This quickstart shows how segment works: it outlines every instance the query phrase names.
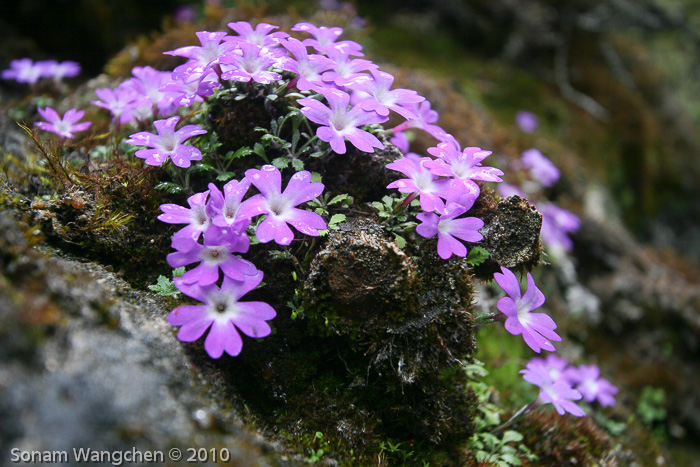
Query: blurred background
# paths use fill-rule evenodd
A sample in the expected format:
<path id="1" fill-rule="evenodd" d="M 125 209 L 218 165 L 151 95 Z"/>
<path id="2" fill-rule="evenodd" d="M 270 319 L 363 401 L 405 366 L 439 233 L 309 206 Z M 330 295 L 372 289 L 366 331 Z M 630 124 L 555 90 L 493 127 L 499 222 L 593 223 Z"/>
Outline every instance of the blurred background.
<path id="1" fill-rule="evenodd" d="M 363 44 L 368 57 L 396 75 L 398 84 L 426 95 L 441 115 L 440 123 L 464 145 L 494 150 L 493 163 L 506 171 L 506 181 L 517 185 L 520 153 L 534 146 L 563 171 L 560 182 L 538 194 L 582 218 L 581 229 L 571 233 L 574 247 L 566 253 L 550 251 L 549 265 L 538 277 L 552 314 L 573 344 L 567 355 L 601 365 L 608 379 L 622 387 L 620 398 L 640 418 L 640 406 L 660 409 L 646 421 L 660 443 L 669 448 L 676 465 L 698 465 L 700 426 L 700 253 L 700 0 L 480 0 L 232 1 L 26 0 L 0 5 L 0 69 L 16 58 L 74 60 L 82 63 L 84 80 L 106 71 L 115 76 L 143 58 L 149 44 L 163 37 L 171 50 L 176 30 L 186 31 L 192 40 L 174 46 L 195 44 L 192 23 L 216 16 L 237 20 L 221 12 L 233 6 L 249 16 L 289 22 L 313 17 L 316 24 L 343 24 L 348 36 Z M 495 367 L 488 382 L 502 390 L 503 400 L 518 400 L 507 388 L 523 361 L 513 365 L 498 344 L 502 336 L 487 330 L 479 336 L 480 358 Z M 523 110 L 534 113 L 540 125 L 532 134 L 521 131 L 514 117 Z M 21 85 L 0 80 L 2 96 L 23 92 Z"/>

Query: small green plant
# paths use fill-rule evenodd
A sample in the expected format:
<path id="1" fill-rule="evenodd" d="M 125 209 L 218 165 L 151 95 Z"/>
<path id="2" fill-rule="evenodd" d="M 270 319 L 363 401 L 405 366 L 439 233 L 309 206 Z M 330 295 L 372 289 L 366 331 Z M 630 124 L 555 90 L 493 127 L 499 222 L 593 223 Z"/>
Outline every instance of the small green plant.
<path id="1" fill-rule="evenodd" d="M 522 465 L 522 458 L 526 458 L 531 462 L 537 462 L 537 457 L 522 442 L 523 438 L 522 434 L 512 429 L 499 432 L 498 428 L 501 423 L 501 418 L 504 413 L 500 408 L 490 401 L 492 397 L 492 389 L 481 380 L 488 374 L 482 362 L 475 360 L 470 364 L 465 364 L 463 368 L 472 381 L 471 386 L 478 399 L 478 412 L 475 418 L 475 432 L 468 444 L 472 454 L 478 462 L 489 462 L 500 467 L 517 466 Z"/>
<path id="2" fill-rule="evenodd" d="M 657 422 L 661 422 L 665 421 L 667 414 L 665 407 L 666 399 L 664 390 L 661 388 L 655 388 L 651 386 L 645 386 L 641 392 L 636 411 L 643 423 L 647 425 L 652 425 Z"/>
<path id="3" fill-rule="evenodd" d="M 316 463 L 320 461 L 325 452 L 324 448 L 328 449 L 328 441 L 324 439 L 324 435 L 320 432 L 316 432 L 312 441 L 312 443 L 320 447 L 317 449 L 313 448 L 313 447 L 309 449 L 309 456 L 304 458 L 304 462 L 311 464 Z"/>
<path id="4" fill-rule="evenodd" d="M 164 296 L 177 297 L 180 293 L 172 280 L 162 275 L 160 275 L 157 280 L 157 283 L 149 286 L 148 288 L 153 291 L 160 295 Z M 173 270 L 172 278 L 181 277 L 185 272 L 185 267 L 181 267 Z"/>

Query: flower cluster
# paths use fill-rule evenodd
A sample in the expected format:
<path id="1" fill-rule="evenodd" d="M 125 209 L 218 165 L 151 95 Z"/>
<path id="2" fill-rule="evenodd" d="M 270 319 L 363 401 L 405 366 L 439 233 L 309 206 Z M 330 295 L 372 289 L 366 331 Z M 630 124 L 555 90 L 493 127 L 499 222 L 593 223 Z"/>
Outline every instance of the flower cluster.
<path id="1" fill-rule="evenodd" d="M 520 160 L 515 164 L 516 168 L 526 169 L 522 172 L 527 175 L 527 179 L 522 181 L 520 186 L 504 183 L 499 186 L 499 193 L 504 197 L 516 195 L 532 200 L 542 198 L 543 188 L 549 188 L 555 185 L 561 176 L 560 170 L 542 152 L 535 148 L 531 148 L 522 152 Z M 569 236 L 580 228 L 580 219 L 573 213 L 556 205 L 548 200 L 534 202 L 542 216 L 541 238 L 554 257 L 558 257 L 572 249 L 573 243 Z M 527 133 L 533 133 L 537 128 L 537 117 L 530 112 L 520 111 L 516 116 L 517 124 Z"/>
<path id="2" fill-rule="evenodd" d="M 228 23 L 235 35 L 219 32 L 202 31 L 195 33 L 201 44 L 183 47 L 164 53 L 188 59 L 185 63 L 177 67 L 171 72 L 161 72 L 148 67 L 135 67 L 132 71 L 133 77 L 114 88 L 97 89 L 96 93 L 99 99 L 92 103 L 110 111 L 116 123 L 122 124 L 172 116 L 180 106 L 188 107 L 213 94 L 215 89 L 230 86 L 234 83 L 249 83 L 268 84 L 285 79 L 285 73 L 294 77 L 287 83 L 310 96 L 297 100 L 302 106 L 301 111 L 309 120 L 319 125 L 316 132 L 319 139 L 328 143 L 335 152 L 341 154 L 346 152 L 346 140 L 360 150 L 370 152 L 384 147 L 377 137 L 362 129 L 364 125 L 387 122 L 391 111 L 407 119 L 421 119 L 412 106 L 424 100 L 415 91 L 391 88 L 394 78 L 388 73 L 381 71 L 370 61 L 355 57 L 362 56 L 362 47 L 354 41 L 337 39 L 343 32 L 341 28 L 317 27 L 309 23 L 299 23 L 291 29 L 312 36 L 301 41 L 275 29 L 278 27 L 262 22 L 255 27 L 244 21 Z"/>
<path id="3" fill-rule="evenodd" d="M 77 62 L 71 61 L 67 61 L 59 62 L 55 60 L 38 61 L 34 62 L 31 58 L 15 59 L 10 62 L 10 68 L 3 70 L 0 76 L 6 80 L 14 80 L 20 83 L 35 84 L 41 79 L 45 78 L 60 82 L 63 78 L 74 77 L 80 74 L 81 68 Z"/>
<path id="4" fill-rule="evenodd" d="M 240 302 L 241 297 L 258 286 L 264 275 L 253 264 L 235 254 L 248 252 L 250 241 L 247 230 L 254 218 L 262 215 L 266 217 L 255 227 L 255 236 L 259 242 L 265 243 L 273 240 L 280 245 L 289 245 L 295 237 L 290 225 L 305 235 L 318 236 L 319 230 L 328 228 L 320 215 L 296 207 L 319 196 L 324 188 L 323 184 L 311 181 L 311 174 L 305 170 L 293 174 L 283 192 L 281 172 L 272 165 L 265 165 L 260 169 L 249 169 L 242 180 L 232 180 L 225 184 L 222 191 L 213 184 L 209 184 L 209 190 L 195 194 L 188 199 L 189 208 L 173 204 L 162 204 L 159 220 L 172 224 L 186 224 L 173 236 L 172 246 L 176 251 L 167 256 L 168 264 L 174 268 L 194 266 L 174 281 L 177 288 L 186 295 L 204 303 L 204 305 L 183 305 L 173 310 L 168 317 L 168 322 L 179 327 L 178 339 L 189 342 L 199 339 L 209 328 L 204 347 L 211 358 L 220 358 L 225 352 L 232 356 L 238 355 L 243 347 L 237 329 L 251 337 L 265 337 L 272 331 L 266 321 L 275 317 L 276 313 L 269 304 L 262 302 Z M 251 185 L 258 189 L 259 193 L 245 199 Z"/>
<path id="5" fill-rule="evenodd" d="M 480 193 L 480 187 L 475 181 L 490 182 L 500 182 L 503 172 L 496 168 L 483 166 L 481 162 L 492 153 L 477 147 L 468 147 L 462 150 L 458 142 L 450 135 L 433 123 L 437 120 L 437 113 L 429 111 L 429 103 L 414 109 L 419 118 L 407 120 L 406 124 L 417 123 L 413 128 L 420 128 L 440 140 L 437 146 L 429 148 L 428 152 L 432 157 L 425 157 L 409 152 L 402 158 L 387 164 L 387 168 L 397 171 L 408 177 L 394 181 L 387 187 L 397 189 L 413 198 L 417 197 L 424 212 L 416 215 L 421 224 L 417 226 L 416 233 L 427 238 L 438 236 L 438 253 L 441 258 L 449 259 L 453 254 L 464 258 L 467 254 L 467 249 L 458 239 L 468 242 L 478 242 L 484 238 L 479 231 L 484 225 L 483 220 L 473 217 L 457 217 L 466 213 L 473 205 Z M 398 132 L 393 141 L 401 147 L 408 149 L 402 132 Z"/>
<path id="6" fill-rule="evenodd" d="M 582 409 L 571 401 L 583 399 L 589 403 L 597 402 L 602 406 L 606 407 L 615 405 L 618 388 L 612 384 L 607 379 L 600 377 L 600 369 L 595 365 L 581 365 L 577 367 L 571 365 L 564 359 L 552 354 L 544 358 L 534 358 L 529 361 L 525 369 L 520 372 L 525 380 L 540 387 L 539 399 L 546 403 L 552 403 L 560 414 L 568 412 L 576 416 L 581 416 L 585 415 Z"/>

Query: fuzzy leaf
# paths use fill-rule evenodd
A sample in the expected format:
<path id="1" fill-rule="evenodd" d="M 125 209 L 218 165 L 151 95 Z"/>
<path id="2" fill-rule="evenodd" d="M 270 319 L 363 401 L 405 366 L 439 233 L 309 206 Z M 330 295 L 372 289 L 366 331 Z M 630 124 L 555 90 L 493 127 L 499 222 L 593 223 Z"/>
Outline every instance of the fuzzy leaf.
<path id="1" fill-rule="evenodd" d="M 304 164 L 302 160 L 298 159 L 294 159 L 290 162 L 292 163 L 292 167 L 297 171 L 301 171 L 304 170 Z"/>
<path id="2" fill-rule="evenodd" d="M 288 167 L 289 165 L 289 161 L 290 160 L 285 157 L 278 157 L 274 159 L 273 159 L 271 163 L 273 166 L 280 170 L 282 170 Z"/>
<path id="3" fill-rule="evenodd" d="M 157 283 L 148 287 L 151 290 L 163 296 L 169 296 L 173 297 L 177 296 L 180 292 L 175 286 L 171 280 L 166 277 L 162 275 L 158 277 Z"/>
<path id="4" fill-rule="evenodd" d="M 180 267 L 173 270 L 172 274 L 173 278 L 180 277 L 181 277 L 184 275 L 185 271 L 185 267 L 183 266 L 184 267 Z"/>
<path id="5" fill-rule="evenodd" d="M 331 218 L 328 224 L 329 229 L 333 230 L 337 230 L 338 228 L 338 224 L 346 220 L 346 214 L 342 214 L 338 213 L 340 214 L 334 214 Z"/>
<path id="6" fill-rule="evenodd" d="M 472 266 L 478 266 L 485 262 L 489 258 L 490 254 L 487 250 L 478 246 L 476 246 L 471 248 L 467 257 L 467 263 Z"/>

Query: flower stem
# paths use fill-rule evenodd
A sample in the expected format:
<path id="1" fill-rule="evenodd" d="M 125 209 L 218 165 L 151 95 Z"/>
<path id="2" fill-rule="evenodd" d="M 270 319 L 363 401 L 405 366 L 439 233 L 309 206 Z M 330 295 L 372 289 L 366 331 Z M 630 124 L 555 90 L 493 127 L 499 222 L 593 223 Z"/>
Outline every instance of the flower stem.
<path id="1" fill-rule="evenodd" d="M 529 412 L 535 409 L 538 405 L 538 401 L 537 399 L 532 402 L 524 406 L 520 409 L 508 420 L 502 424 L 497 426 L 489 432 L 493 434 L 498 433 L 513 425 L 520 417 Z"/>

